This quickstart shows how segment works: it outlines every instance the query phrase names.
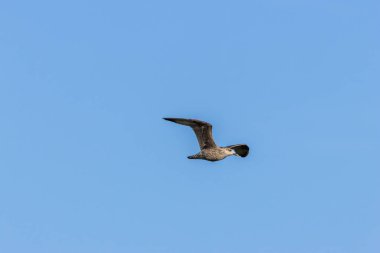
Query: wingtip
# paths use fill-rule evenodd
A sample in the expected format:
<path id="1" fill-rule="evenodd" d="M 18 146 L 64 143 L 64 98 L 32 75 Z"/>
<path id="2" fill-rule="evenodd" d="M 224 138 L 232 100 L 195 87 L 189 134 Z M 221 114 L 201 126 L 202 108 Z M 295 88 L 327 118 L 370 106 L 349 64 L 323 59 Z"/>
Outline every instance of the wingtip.
<path id="1" fill-rule="evenodd" d="M 165 120 L 177 123 L 176 120 L 176 118 L 170 118 L 164 117 L 166 118 L 162 118 Z"/>

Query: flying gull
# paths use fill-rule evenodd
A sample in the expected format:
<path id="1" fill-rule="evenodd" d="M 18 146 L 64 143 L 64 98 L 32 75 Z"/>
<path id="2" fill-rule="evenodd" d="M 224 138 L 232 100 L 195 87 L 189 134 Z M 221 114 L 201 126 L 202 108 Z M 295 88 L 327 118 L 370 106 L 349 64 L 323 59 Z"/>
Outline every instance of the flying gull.
<path id="1" fill-rule="evenodd" d="M 215 144 L 212 134 L 212 125 L 206 122 L 201 121 L 193 119 L 173 118 L 163 118 L 166 120 L 174 122 L 183 125 L 190 126 L 194 131 L 198 140 L 199 146 L 201 150 L 200 152 L 187 158 L 192 159 L 201 159 L 211 161 L 218 161 L 223 159 L 229 156 L 233 155 L 241 157 L 246 157 L 249 152 L 249 147 L 244 144 L 240 144 L 232 145 L 224 147 L 220 147 Z"/>

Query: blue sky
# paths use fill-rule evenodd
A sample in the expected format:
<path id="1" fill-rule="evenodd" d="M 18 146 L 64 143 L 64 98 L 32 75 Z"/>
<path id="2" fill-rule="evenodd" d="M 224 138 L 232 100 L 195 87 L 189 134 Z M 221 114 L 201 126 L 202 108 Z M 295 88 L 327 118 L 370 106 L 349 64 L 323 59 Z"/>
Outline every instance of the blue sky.
<path id="1" fill-rule="evenodd" d="M 308 253 L 380 253 L 380 116 L 380 30 L 379 1 L 84 1 L 38 1 L 2 1 L 0 7 L 0 251 L 10 253 L 76 252 L 191 253 L 209 252 Z M 251 155 L 244 159 L 232 157 L 217 163 L 189 160 L 185 158 L 199 151 L 192 129 L 164 121 L 162 117 L 198 118 L 212 123 L 217 144 L 247 143 L 251 148 Z"/>

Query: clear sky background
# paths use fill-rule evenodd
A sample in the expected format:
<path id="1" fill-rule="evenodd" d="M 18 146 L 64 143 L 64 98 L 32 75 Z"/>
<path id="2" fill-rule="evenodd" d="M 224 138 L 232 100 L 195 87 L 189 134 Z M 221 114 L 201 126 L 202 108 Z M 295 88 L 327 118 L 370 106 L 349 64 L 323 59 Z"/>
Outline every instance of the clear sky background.
<path id="1" fill-rule="evenodd" d="M 376 253 L 380 251 L 380 2 L 376 0 L 346 1 L 341 0 L 303 1 L 69 1 L 0 1 L 0 252 L 9 253 L 96 253 L 100 252 L 163 253 Z M 251 155 L 244 159 L 232 157 L 216 163 L 186 159 L 198 151 L 198 145 L 190 128 L 163 121 L 162 117 L 198 118 L 212 123 L 217 144 L 247 143 L 251 148 Z"/>

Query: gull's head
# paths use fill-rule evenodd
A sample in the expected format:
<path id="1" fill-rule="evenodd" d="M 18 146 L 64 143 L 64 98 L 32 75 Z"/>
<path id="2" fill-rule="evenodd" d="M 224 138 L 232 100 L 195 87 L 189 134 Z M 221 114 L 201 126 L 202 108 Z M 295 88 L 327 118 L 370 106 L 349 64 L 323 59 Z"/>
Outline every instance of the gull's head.
<path id="1" fill-rule="evenodd" d="M 228 149 L 229 155 L 232 155 L 239 156 L 234 149 Z"/>

